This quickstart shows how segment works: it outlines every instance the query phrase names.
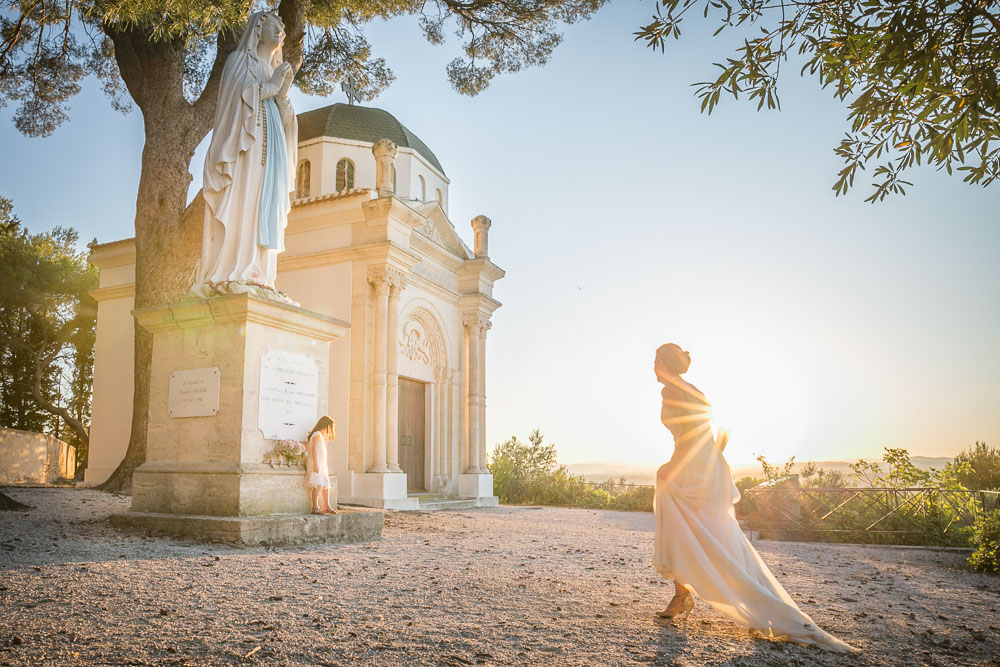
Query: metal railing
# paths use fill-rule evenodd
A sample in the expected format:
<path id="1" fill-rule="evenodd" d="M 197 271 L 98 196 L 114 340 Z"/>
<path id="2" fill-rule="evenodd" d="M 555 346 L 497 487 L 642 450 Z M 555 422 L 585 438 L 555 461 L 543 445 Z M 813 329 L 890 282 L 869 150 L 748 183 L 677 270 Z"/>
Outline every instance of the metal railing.
<path id="1" fill-rule="evenodd" d="M 784 487 L 756 487 L 746 491 L 737 509 L 746 529 L 756 531 L 763 537 L 798 540 L 963 546 L 967 546 L 976 520 L 981 514 L 995 510 L 1000 506 L 1000 491 L 958 491 L 924 487 L 904 488 L 845 488 L 823 489 Z"/>

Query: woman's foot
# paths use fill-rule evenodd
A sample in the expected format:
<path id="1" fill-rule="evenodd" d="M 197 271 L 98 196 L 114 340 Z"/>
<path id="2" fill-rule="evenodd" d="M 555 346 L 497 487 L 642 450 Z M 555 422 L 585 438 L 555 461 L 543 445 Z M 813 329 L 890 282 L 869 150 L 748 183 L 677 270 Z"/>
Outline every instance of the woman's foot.
<path id="1" fill-rule="evenodd" d="M 323 509 L 323 513 L 328 514 L 337 514 L 337 510 L 329 506 L 328 506 Z"/>
<path id="2" fill-rule="evenodd" d="M 674 596 L 668 604 L 667 608 L 661 611 L 655 612 L 658 617 L 671 619 L 683 613 L 688 613 L 694 608 L 694 601 L 693 596 L 689 590 L 684 592 L 676 594 Z"/>
<path id="3" fill-rule="evenodd" d="M 324 511 L 320 508 L 319 507 L 316 507 L 312 508 L 311 513 L 315 515 L 323 515 Z"/>

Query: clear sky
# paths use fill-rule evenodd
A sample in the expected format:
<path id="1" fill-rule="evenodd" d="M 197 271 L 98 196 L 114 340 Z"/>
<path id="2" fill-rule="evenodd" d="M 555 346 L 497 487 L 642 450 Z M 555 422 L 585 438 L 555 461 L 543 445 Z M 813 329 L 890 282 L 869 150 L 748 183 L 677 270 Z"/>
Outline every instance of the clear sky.
<path id="1" fill-rule="evenodd" d="M 702 115 L 690 84 L 716 76 L 711 63 L 728 56 L 728 45 L 692 21 L 664 56 L 634 42 L 631 34 L 651 14 L 651 3 L 612 3 L 590 21 L 571 26 L 549 65 L 502 77 L 475 99 L 458 95 L 448 86 L 444 66 L 458 54 L 458 43 L 430 47 L 409 18 L 370 25 L 368 38 L 397 74 L 396 84 L 371 105 L 389 110 L 433 149 L 450 177 L 450 214 L 461 235 L 471 242 L 470 218 L 482 213 L 491 217 L 490 257 L 508 272 L 494 293 L 502 303 L 487 343 L 488 445 L 537 427 L 557 446 L 561 462 L 610 461 L 657 464 L 668 457 L 672 442 L 659 421 L 659 389 L 652 372 L 653 351 L 662 342 L 676 341 L 694 356 L 689 378 L 714 401 L 720 424 L 733 431 L 727 457 L 739 464 L 762 452 L 772 459 L 818 460 L 879 456 L 883 446 L 908 448 L 914 454 L 949 457 L 979 439 L 1000 445 L 1000 185 L 984 190 L 928 168 L 912 172 L 910 193 L 875 205 L 865 203 L 871 179 L 861 173 L 856 190 L 837 199 L 830 188 L 841 165 L 832 150 L 846 130 L 844 106 L 791 66 L 783 83 L 782 112 L 755 112 L 755 105 L 728 100 L 711 116 Z M 13 199 L 17 213 L 32 231 L 67 224 L 102 242 L 131 236 L 142 139 L 141 115 L 118 115 L 90 80 L 72 104 L 71 120 L 47 139 L 24 139 L 10 123 L 11 109 L 0 110 L 0 193 Z M 341 93 L 328 99 L 293 97 L 299 112 L 345 99 Z M 191 162 L 198 189 L 204 153 Z"/>

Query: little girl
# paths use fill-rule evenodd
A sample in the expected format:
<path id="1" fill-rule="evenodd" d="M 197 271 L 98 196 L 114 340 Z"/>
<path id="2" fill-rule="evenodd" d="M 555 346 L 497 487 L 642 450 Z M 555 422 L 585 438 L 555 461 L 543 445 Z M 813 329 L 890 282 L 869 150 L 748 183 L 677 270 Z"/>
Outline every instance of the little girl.
<path id="1" fill-rule="evenodd" d="M 335 514 L 336 510 L 331 507 L 329 500 L 330 483 L 327 465 L 327 441 L 335 439 L 335 422 L 329 416 L 324 416 L 319 419 L 314 428 L 310 431 L 308 439 L 306 484 L 309 488 L 313 514 Z"/>

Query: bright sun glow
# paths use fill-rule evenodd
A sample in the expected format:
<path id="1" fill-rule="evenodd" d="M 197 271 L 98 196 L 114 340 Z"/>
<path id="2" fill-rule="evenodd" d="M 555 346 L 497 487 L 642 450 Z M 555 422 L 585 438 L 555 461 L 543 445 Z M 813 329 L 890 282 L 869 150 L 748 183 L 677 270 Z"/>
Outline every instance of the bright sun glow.
<path id="1" fill-rule="evenodd" d="M 802 461 L 808 457 L 810 423 L 814 413 L 815 392 L 788 360 L 760 354 L 760 347 L 748 354 L 749 350 L 730 349 L 696 354 L 688 378 L 704 392 L 713 405 L 713 428 L 730 431 L 730 440 L 725 453 L 730 463 L 751 463 L 757 454 L 763 453 L 771 462 L 782 461 L 793 455 Z"/>

